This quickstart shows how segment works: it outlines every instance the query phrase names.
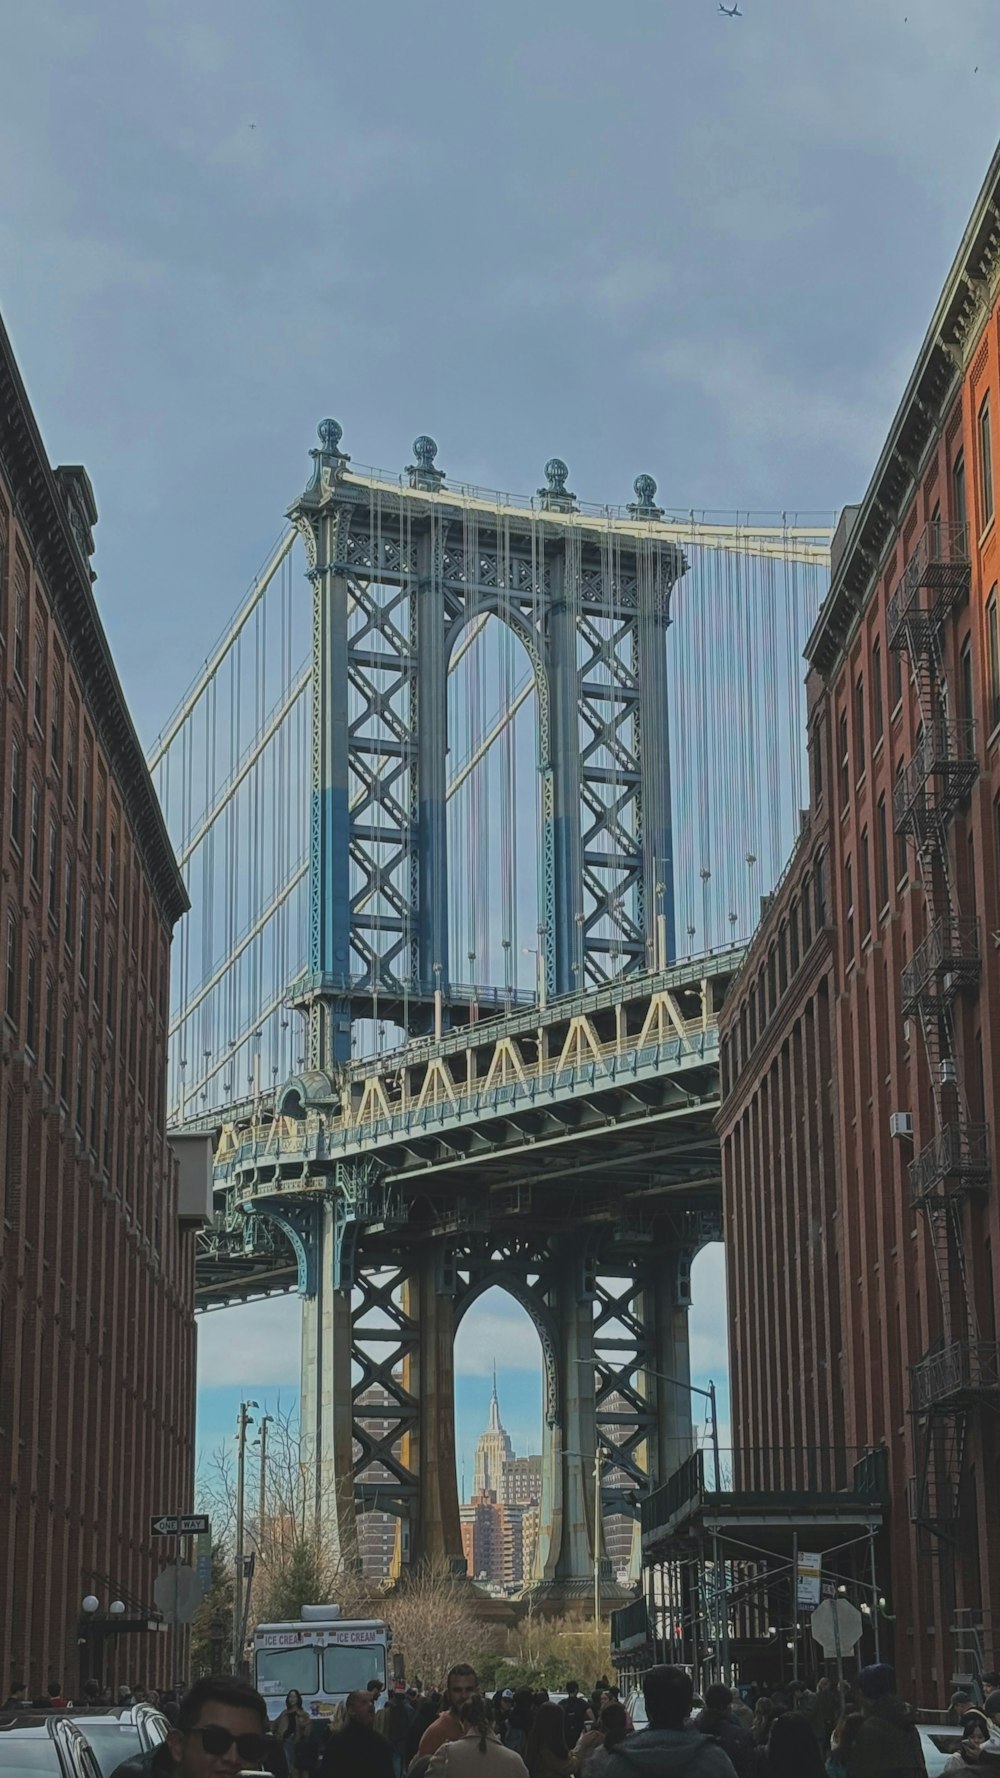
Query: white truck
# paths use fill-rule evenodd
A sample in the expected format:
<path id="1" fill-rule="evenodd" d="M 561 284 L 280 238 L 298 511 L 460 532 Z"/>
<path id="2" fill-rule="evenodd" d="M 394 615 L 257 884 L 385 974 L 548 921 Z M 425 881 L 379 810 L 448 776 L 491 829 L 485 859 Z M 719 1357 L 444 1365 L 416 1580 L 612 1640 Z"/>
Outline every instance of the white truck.
<path id="1" fill-rule="evenodd" d="M 254 1684 L 265 1699 L 272 1720 L 281 1713 L 289 1690 L 299 1691 L 305 1711 L 315 1717 L 333 1716 L 352 1690 L 364 1690 L 372 1679 L 380 1681 L 383 1688 L 377 1708 L 385 1704 L 392 1631 L 384 1620 L 343 1618 L 339 1604 L 303 1605 L 300 1621 L 257 1625 L 253 1633 Z"/>

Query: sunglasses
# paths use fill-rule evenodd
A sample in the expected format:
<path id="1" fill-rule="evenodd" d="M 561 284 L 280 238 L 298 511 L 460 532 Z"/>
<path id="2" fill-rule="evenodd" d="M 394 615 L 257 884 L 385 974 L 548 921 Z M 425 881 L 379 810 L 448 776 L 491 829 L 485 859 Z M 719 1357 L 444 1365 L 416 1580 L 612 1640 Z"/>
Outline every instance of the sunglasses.
<path id="1" fill-rule="evenodd" d="M 266 1748 L 265 1737 L 252 1733 L 235 1735 L 221 1725 L 210 1724 L 190 1731 L 200 1737 L 205 1752 L 214 1757 L 224 1756 L 235 1743 L 240 1758 L 250 1766 L 261 1767 Z"/>

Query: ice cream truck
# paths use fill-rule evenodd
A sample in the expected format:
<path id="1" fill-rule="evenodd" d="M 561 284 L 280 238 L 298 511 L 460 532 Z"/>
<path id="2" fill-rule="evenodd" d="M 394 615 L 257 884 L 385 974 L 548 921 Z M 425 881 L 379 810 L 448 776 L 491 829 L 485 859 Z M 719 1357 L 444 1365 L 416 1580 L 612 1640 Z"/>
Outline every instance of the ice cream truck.
<path id="1" fill-rule="evenodd" d="M 315 1717 L 334 1716 L 350 1692 L 366 1689 L 371 1680 L 380 1680 L 382 1688 L 377 1708 L 385 1703 L 391 1644 L 391 1630 L 384 1620 L 344 1618 L 338 1604 L 304 1605 L 300 1621 L 257 1624 L 253 1634 L 254 1683 L 266 1701 L 272 1720 L 281 1713 L 289 1690 L 299 1691 L 305 1711 Z"/>

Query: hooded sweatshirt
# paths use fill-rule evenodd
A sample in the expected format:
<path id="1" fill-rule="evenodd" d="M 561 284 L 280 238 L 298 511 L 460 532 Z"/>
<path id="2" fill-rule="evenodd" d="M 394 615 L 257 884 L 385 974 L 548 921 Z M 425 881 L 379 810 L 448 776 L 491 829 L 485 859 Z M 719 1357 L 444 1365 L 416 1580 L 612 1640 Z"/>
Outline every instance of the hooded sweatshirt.
<path id="1" fill-rule="evenodd" d="M 863 1703 L 860 1724 L 852 1742 L 847 1762 L 847 1778 L 926 1778 L 926 1768 L 916 1724 L 916 1713 L 911 1706 L 894 1695 Z"/>
<path id="2" fill-rule="evenodd" d="M 721 1747 L 708 1736 L 696 1730 L 651 1727 L 636 1732 L 612 1751 L 603 1764 L 602 1778 L 737 1778 L 732 1763 Z"/>

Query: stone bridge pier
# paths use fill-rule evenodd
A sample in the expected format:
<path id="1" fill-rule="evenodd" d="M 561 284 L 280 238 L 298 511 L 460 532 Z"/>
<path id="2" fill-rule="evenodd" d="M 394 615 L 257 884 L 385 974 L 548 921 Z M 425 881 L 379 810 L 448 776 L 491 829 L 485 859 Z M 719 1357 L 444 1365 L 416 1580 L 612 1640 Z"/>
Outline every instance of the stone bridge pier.
<path id="1" fill-rule="evenodd" d="M 559 1232 L 439 1230 L 415 1237 L 411 1230 L 343 1228 L 334 1198 L 308 1208 L 298 1232 L 302 1296 L 301 1447 L 307 1517 L 345 1562 L 357 1559 L 359 1516 L 375 1510 L 396 1517 L 396 1572 L 428 1561 L 464 1573 L 456 1461 L 453 1343 L 462 1318 L 488 1287 L 501 1286 L 527 1311 L 539 1335 L 543 1378 L 542 1476 L 537 1563 L 532 1585 L 538 1608 L 553 1612 L 593 1608 L 596 1522 L 599 1517 L 602 1597 L 609 1607 L 622 1596 L 604 1550 L 603 1521 L 622 1513 L 634 1520 L 633 1567 L 638 1571 L 638 1518 L 641 1499 L 681 1463 L 692 1449 L 688 1333 L 690 1263 L 697 1245 L 690 1220 L 638 1232 L 599 1226 Z"/>

